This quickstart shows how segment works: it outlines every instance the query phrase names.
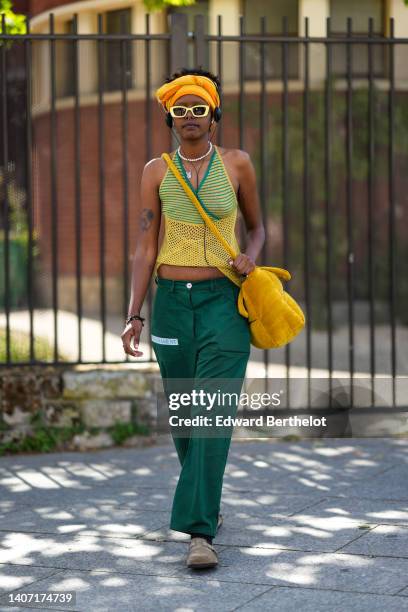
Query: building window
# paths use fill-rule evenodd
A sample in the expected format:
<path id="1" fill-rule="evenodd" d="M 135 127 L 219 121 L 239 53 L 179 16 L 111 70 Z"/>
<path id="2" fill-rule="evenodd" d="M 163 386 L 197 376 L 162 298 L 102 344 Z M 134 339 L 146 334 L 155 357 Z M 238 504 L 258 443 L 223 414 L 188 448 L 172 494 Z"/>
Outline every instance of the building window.
<path id="1" fill-rule="evenodd" d="M 196 4 L 189 6 L 170 6 L 168 9 L 168 26 L 170 30 L 171 14 L 176 13 L 182 13 L 187 15 L 187 26 L 188 32 L 193 33 L 195 30 L 195 15 L 204 15 L 205 19 L 205 32 L 209 34 L 209 0 L 196 0 Z M 189 37 L 188 52 L 188 66 L 195 66 L 194 49 L 194 41 Z M 210 66 L 209 65 L 209 52 L 208 45 L 206 45 L 206 51 L 205 62 L 203 68 Z"/>
<path id="2" fill-rule="evenodd" d="M 55 44 L 56 60 L 56 65 L 57 67 L 55 76 L 56 80 L 56 94 L 57 98 L 66 97 L 74 95 L 74 90 L 75 86 L 74 79 L 74 57 L 75 51 L 74 42 L 70 40 L 65 41 L 61 40 L 57 40 Z M 62 34 L 68 34 L 73 33 L 73 20 L 72 19 L 65 21 L 62 25 Z"/>
<path id="3" fill-rule="evenodd" d="M 104 73 L 104 91 L 113 91 L 122 89 L 122 72 L 125 71 L 125 88 L 129 90 L 132 86 L 132 45 L 131 41 L 123 42 L 119 40 L 115 41 L 104 41 L 103 69 Z M 125 8 L 106 12 L 103 21 L 103 31 L 107 34 L 127 34 L 131 33 L 131 8 Z M 122 45 L 124 45 L 124 50 L 120 50 Z M 125 64 L 121 65 L 124 60 Z"/>
<path id="4" fill-rule="evenodd" d="M 244 34 L 261 34 L 261 17 L 265 17 L 265 25 L 266 33 L 270 36 L 282 34 L 283 18 L 287 16 L 287 32 L 289 36 L 298 36 L 298 0 L 253 0 L 244 0 L 243 4 L 244 24 Z M 267 42 L 265 46 L 265 73 L 267 79 L 283 79 L 283 45 L 279 43 Z M 244 47 L 245 64 L 244 73 L 246 80 L 259 80 L 261 76 L 261 43 L 245 42 Z M 290 44 L 286 46 L 287 68 L 287 76 L 292 79 L 298 77 L 299 69 L 299 51 L 298 44 Z"/>
<path id="5" fill-rule="evenodd" d="M 347 35 L 347 18 L 351 17 L 352 36 L 367 35 L 369 31 L 369 17 L 373 17 L 373 38 L 383 38 L 385 31 L 385 11 L 384 0 L 360 0 L 356 2 L 352 0 L 330 0 L 330 26 L 332 35 L 341 38 Z M 353 43 L 352 48 L 352 59 L 351 74 L 355 77 L 368 77 L 368 44 L 361 44 Z M 343 77 L 347 75 L 347 44 L 342 44 L 332 44 L 333 74 Z M 372 48 L 373 66 L 373 75 L 378 77 L 385 76 L 386 68 L 386 44 L 373 44 Z"/>

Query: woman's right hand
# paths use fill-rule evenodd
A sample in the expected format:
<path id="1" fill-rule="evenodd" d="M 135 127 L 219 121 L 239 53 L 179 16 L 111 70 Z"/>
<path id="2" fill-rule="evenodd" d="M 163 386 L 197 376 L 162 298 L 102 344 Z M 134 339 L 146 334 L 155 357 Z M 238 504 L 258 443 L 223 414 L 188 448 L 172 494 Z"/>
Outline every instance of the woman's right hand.
<path id="1" fill-rule="evenodd" d="M 137 349 L 139 345 L 140 337 L 142 329 L 142 321 L 138 320 L 134 320 L 127 324 L 121 335 L 123 347 L 125 353 L 137 357 L 143 355 L 143 352 L 138 350 Z M 134 348 L 132 348 L 131 343 L 132 338 Z"/>

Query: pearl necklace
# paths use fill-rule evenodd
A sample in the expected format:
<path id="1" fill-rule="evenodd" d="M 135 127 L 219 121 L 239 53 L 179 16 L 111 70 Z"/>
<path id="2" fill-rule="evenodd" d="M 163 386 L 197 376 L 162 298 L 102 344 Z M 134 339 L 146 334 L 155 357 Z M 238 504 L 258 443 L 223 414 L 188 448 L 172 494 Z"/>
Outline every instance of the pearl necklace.
<path id="1" fill-rule="evenodd" d="M 188 158 L 182 155 L 180 151 L 180 145 L 177 150 L 179 155 L 183 160 L 191 162 L 200 161 L 200 160 L 205 158 L 212 150 L 213 146 L 211 142 L 210 141 L 210 146 L 208 151 L 203 155 L 201 157 L 195 158 Z M 185 172 L 187 173 L 186 174 L 189 179 L 191 179 L 192 175 L 192 171 L 190 170 Z"/>

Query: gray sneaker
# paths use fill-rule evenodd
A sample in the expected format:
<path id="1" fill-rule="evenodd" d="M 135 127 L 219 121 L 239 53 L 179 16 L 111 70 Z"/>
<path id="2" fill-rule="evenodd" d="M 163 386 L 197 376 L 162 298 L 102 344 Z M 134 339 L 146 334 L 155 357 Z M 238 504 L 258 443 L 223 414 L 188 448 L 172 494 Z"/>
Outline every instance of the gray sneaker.
<path id="1" fill-rule="evenodd" d="M 217 554 L 213 546 L 204 538 L 198 537 L 191 538 L 189 553 L 187 559 L 187 566 L 194 569 L 215 567 L 218 563 L 218 559 Z"/>

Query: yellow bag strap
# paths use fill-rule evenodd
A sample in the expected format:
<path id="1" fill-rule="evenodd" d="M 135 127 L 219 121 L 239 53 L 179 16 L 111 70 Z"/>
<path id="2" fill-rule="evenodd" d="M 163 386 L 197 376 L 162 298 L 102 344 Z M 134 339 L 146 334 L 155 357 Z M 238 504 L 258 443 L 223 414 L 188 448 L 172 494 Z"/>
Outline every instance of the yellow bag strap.
<path id="1" fill-rule="evenodd" d="M 192 190 L 188 185 L 181 175 L 178 169 L 170 157 L 167 153 L 164 153 L 160 156 L 166 161 L 187 194 L 197 209 L 201 216 L 229 254 L 234 259 L 236 258 L 237 254 L 229 244 L 204 210 L 199 201 Z"/>

